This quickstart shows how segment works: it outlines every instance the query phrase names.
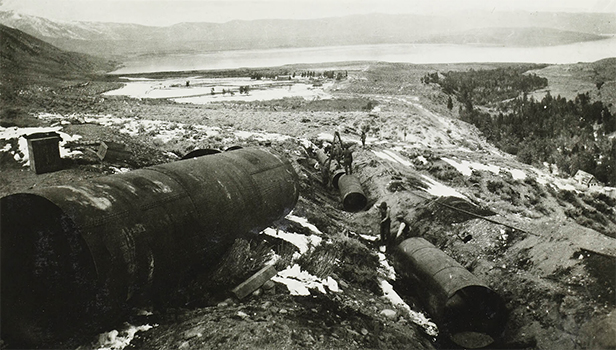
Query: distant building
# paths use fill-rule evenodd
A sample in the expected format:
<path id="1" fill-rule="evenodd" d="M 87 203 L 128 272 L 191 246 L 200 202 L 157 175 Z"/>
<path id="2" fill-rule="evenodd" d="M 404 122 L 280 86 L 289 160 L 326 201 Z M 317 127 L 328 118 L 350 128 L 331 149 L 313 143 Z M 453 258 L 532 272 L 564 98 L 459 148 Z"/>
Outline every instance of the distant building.
<path id="1" fill-rule="evenodd" d="M 593 175 L 582 170 L 578 170 L 574 176 L 575 180 L 582 185 L 589 187 L 599 186 L 601 184 L 600 183 Z"/>

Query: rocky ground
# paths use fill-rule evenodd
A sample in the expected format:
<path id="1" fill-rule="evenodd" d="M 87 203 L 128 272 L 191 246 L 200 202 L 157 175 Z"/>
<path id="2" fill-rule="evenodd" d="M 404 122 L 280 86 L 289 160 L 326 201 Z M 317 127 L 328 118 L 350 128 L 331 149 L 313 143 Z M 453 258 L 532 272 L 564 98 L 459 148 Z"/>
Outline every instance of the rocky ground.
<path id="1" fill-rule="evenodd" d="M 99 335 L 84 335 L 53 346 L 64 348 L 292 349 L 301 348 L 328 349 L 340 348 L 427 349 L 457 348 L 444 334 L 436 336 L 425 317 L 432 318 L 409 288 L 385 270 L 391 257 L 379 250 L 378 233 L 379 214 L 376 205 L 386 200 L 390 207 L 394 232 L 402 219 L 410 224 L 410 234 L 422 236 L 459 262 L 499 294 L 505 302 L 509 316 L 502 336 L 489 347 L 527 349 L 615 348 L 616 218 L 614 197 L 599 191 L 592 191 L 542 168 L 522 164 L 486 142 L 475 128 L 457 119 L 457 106 L 450 112 L 446 107 L 446 97 L 436 87 L 421 84 L 419 78 L 435 67 L 376 63 L 345 66 L 350 76 L 328 88 L 334 99 L 309 101 L 299 98 L 259 102 L 220 102 L 204 105 L 183 104 L 162 100 L 103 97 L 100 93 L 118 84 L 102 82 L 72 86 L 67 90 L 23 90 L 43 102 L 4 112 L 0 143 L 0 192 L 2 196 L 41 186 L 56 185 L 172 161 L 197 148 L 225 149 L 235 145 L 264 147 L 289 159 L 301 178 L 301 196 L 293 213 L 315 227 L 285 218 L 272 227 L 306 236 L 320 236 L 321 244 L 310 245 L 300 258 L 291 254 L 301 250 L 288 242 L 265 234 L 239 239 L 226 260 L 204 272 L 178 298 L 162 308 L 147 304 L 136 305 L 118 324 Z M 364 210 L 353 214 L 343 210 L 337 191 L 322 185 L 313 150 L 331 140 L 336 130 L 354 150 L 354 173 L 359 178 L 369 203 Z M 332 278 L 337 284 L 310 290 L 308 295 L 292 295 L 284 283 L 268 284 L 243 300 L 234 299 L 229 291 L 262 266 L 273 251 L 282 258 L 275 265 L 280 272 L 295 264 L 319 279 Z M 23 140 L 18 135 L 26 126 L 53 127 L 67 135 L 61 146 L 67 151 L 62 171 L 36 175 L 24 166 Z M 126 144 L 129 156 L 101 162 L 95 154 L 101 141 Z M 361 147 L 359 133 L 362 125 L 370 125 L 367 147 Z M 452 206 L 488 215 L 489 221 L 454 210 Z M 409 308 L 392 298 L 384 284 L 392 285 Z M 262 263 L 244 265 L 248 256 Z"/>

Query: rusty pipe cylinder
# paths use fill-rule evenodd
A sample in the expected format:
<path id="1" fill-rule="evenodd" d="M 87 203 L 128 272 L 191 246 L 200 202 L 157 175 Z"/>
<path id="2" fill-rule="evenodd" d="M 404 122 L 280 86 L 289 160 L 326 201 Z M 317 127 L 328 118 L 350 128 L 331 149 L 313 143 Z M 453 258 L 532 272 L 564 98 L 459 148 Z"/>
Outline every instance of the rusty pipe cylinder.
<path id="1" fill-rule="evenodd" d="M 504 330 L 506 319 L 506 311 L 504 303 L 500 296 L 451 257 L 421 237 L 413 237 L 403 241 L 394 251 L 395 270 L 414 285 L 418 296 L 422 299 L 427 310 L 440 325 L 455 343 L 466 348 L 480 348 L 490 345 Z"/>
<path id="2" fill-rule="evenodd" d="M 321 166 L 325 165 L 329 157 L 325 152 L 323 149 L 317 149 L 316 154 L 316 158 L 319 163 Z"/>
<path id="3" fill-rule="evenodd" d="M 364 193 L 359 179 L 355 176 L 347 174 L 342 174 L 337 179 L 336 183 L 340 193 L 340 197 L 345 211 L 356 212 L 365 208 L 367 204 L 367 199 Z"/>
<path id="4" fill-rule="evenodd" d="M 1 222 L 1 324 L 2 339 L 12 345 L 23 346 L 42 344 L 51 340 L 70 337 L 78 329 L 97 327 L 116 320 L 128 301 L 145 292 L 160 295 L 174 291 L 183 279 L 190 277 L 189 268 L 220 257 L 240 234 L 259 231 L 290 212 L 298 200 L 299 188 L 297 175 L 289 162 L 265 150 L 247 148 L 238 150 L 189 159 L 95 179 L 90 181 L 37 189 L 0 198 Z"/>
<path id="5" fill-rule="evenodd" d="M 339 169 L 339 168 L 333 171 L 330 171 L 330 180 L 334 188 L 339 190 L 340 189 L 339 185 L 339 181 L 342 176 L 346 174 L 346 173 L 343 169 Z"/>

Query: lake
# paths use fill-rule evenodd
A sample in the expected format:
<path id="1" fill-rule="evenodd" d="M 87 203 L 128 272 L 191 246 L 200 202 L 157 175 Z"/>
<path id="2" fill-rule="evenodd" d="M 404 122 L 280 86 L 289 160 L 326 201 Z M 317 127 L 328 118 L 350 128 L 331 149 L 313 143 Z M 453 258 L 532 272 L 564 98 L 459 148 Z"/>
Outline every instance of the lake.
<path id="1" fill-rule="evenodd" d="M 264 67 L 274 67 L 288 64 L 357 61 L 376 61 L 414 63 L 418 64 L 427 63 L 507 62 L 551 63 L 559 64 L 596 61 L 608 57 L 616 57 L 616 35 L 603 40 L 572 44 L 543 47 L 510 47 L 438 44 L 392 44 L 324 47 L 281 49 L 224 51 L 194 54 L 184 54 L 145 56 L 136 57 L 124 62 L 124 66 L 110 74 L 126 74 L 169 71 L 207 70 Z"/>

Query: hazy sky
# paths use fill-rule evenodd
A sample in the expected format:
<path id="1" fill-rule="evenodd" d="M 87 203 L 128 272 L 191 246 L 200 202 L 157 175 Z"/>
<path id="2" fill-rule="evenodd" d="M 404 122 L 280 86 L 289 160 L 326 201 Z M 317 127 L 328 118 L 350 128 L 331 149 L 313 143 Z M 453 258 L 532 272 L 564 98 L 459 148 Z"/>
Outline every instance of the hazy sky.
<path id="1" fill-rule="evenodd" d="M 19 13 L 28 14 L 56 20 L 69 20 L 137 23 L 151 25 L 168 25 L 181 22 L 225 22 L 235 19 L 249 20 L 254 19 L 275 18 L 302 19 L 372 13 L 417 13 L 421 14 L 438 13 L 449 11 L 505 11 L 512 10 L 564 12 L 607 12 L 616 13 L 616 0 L 251 0 L 62 0 L 0 0 L 0 10 L 12 10 Z"/>

